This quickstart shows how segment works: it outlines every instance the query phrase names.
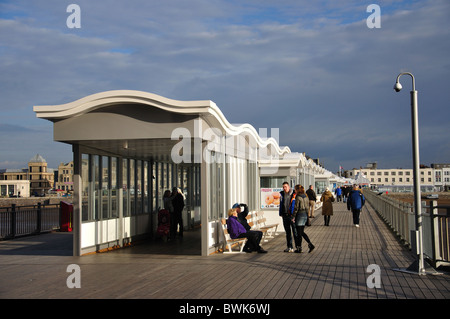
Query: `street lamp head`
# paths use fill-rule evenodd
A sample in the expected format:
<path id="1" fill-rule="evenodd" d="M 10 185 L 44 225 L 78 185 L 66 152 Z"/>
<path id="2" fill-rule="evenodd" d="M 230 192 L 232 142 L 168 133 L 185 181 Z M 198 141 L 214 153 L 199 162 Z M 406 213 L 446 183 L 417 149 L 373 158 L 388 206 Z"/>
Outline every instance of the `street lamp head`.
<path id="1" fill-rule="evenodd" d="M 400 92 L 402 88 L 402 85 L 397 81 L 394 86 L 394 90 L 397 92 Z"/>

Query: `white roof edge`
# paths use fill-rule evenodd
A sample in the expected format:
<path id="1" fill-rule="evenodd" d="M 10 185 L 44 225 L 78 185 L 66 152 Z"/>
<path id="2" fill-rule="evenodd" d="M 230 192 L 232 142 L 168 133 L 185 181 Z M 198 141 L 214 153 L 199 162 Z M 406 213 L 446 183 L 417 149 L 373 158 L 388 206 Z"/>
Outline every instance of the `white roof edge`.
<path id="1" fill-rule="evenodd" d="M 253 135 L 259 146 L 264 147 L 272 145 L 277 153 L 281 155 L 292 152 L 288 146 L 280 147 L 278 143 L 274 138 L 262 139 L 252 125 L 248 124 L 242 124 L 236 127 L 230 123 L 216 104 L 210 100 L 183 101 L 171 99 L 152 93 L 134 90 L 112 90 L 93 94 L 71 102 L 59 105 L 48 105 L 34 106 L 33 110 L 38 118 L 46 119 L 50 121 L 64 119 L 76 116 L 110 105 L 122 103 L 137 103 L 151 105 L 167 111 L 183 114 L 192 114 L 196 113 L 206 115 L 210 114 L 218 121 L 227 134 L 236 135 L 247 133 Z"/>
<path id="2" fill-rule="evenodd" d="M 189 101 L 183 101 L 170 99 L 156 94 L 141 91 L 131 90 L 113 90 L 93 94 L 65 104 L 57 105 L 52 105 L 34 106 L 33 109 L 39 118 L 52 119 L 62 119 L 91 111 L 109 104 L 128 103 L 139 103 L 157 106 L 161 108 L 170 110 L 174 108 L 180 108 L 183 113 L 187 113 L 187 111 L 192 111 L 192 109 L 205 108 L 209 107 L 215 103 L 209 100 Z"/>

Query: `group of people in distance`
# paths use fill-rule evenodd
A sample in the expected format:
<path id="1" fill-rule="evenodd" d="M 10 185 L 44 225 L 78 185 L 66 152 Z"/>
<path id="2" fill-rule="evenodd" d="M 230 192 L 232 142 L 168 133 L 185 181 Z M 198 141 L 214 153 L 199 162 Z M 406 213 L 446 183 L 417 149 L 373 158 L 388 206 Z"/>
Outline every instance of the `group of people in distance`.
<path id="1" fill-rule="evenodd" d="M 279 216 L 282 217 L 283 225 L 285 230 L 287 247 L 283 252 L 290 252 L 301 253 L 303 239 L 308 243 L 308 253 L 312 252 L 315 248 L 305 231 L 305 226 L 310 226 L 310 218 L 315 218 L 314 213 L 314 209 L 316 201 L 316 195 L 311 184 L 306 192 L 302 185 L 295 185 L 294 189 L 291 189 L 288 182 L 283 182 L 283 189 L 280 193 L 280 197 Z M 227 228 L 231 238 L 247 238 L 247 242 L 242 251 L 249 253 L 255 251 L 259 253 L 268 253 L 260 245 L 263 233 L 257 230 L 252 230 L 246 219 L 249 212 L 247 205 L 237 203 L 228 211 Z M 360 213 L 365 201 L 364 196 L 357 185 L 353 185 L 353 189 L 349 192 L 347 200 L 347 209 L 352 211 L 354 227 L 359 227 Z M 324 225 L 329 226 L 331 217 L 333 214 L 333 207 L 334 197 L 330 190 L 326 188 L 325 192 L 323 192 L 320 199 L 323 203 L 322 210 L 322 214 L 324 217 Z M 293 247 L 293 241 L 295 245 L 295 251 Z"/>

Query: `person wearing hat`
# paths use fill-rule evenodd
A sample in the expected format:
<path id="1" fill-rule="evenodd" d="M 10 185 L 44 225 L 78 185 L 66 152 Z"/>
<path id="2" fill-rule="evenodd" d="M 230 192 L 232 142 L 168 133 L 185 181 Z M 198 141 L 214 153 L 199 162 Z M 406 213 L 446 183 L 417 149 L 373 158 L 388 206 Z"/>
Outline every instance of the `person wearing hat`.
<path id="1" fill-rule="evenodd" d="M 260 242 L 262 238 L 262 232 L 258 231 L 246 230 L 242 224 L 238 220 L 238 214 L 236 208 L 232 208 L 228 210 L 227 229 L 232 239 L 241 238 L 247 238 L 247 241 L 243 249 L 244 252 L 250 253 L 256 251 L 259 253 L 268 253 L 260 246 Z"/>
<path id="2" fill-rule="evenodd" d="M 251 227 L 248 223 L 246 218 L 249 212 L 248 206 L 244 203 L 238 204 L 240 203 L 235 203 L 232 207 L 232 209 L 236 209 L 237 214 L 237 218 L 239 222 L 243 225 L 246 230 L 248 231 L 252 228 Z M 241 207 L 241 206 L 245 208 L 244 209 L 242 212 Z"/>

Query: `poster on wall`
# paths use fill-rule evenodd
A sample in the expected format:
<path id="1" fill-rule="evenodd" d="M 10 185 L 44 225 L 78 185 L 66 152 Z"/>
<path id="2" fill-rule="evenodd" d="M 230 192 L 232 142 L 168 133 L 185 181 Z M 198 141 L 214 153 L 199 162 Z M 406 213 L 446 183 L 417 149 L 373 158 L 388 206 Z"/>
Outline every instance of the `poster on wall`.
<path id="1" fill-rule="evenodd" d="M 280 204 L 280 192 L 284 189 L 280 188 L 261 188 L 261 208 L 265 209 L 270 208 L 278 209 Z"/>

